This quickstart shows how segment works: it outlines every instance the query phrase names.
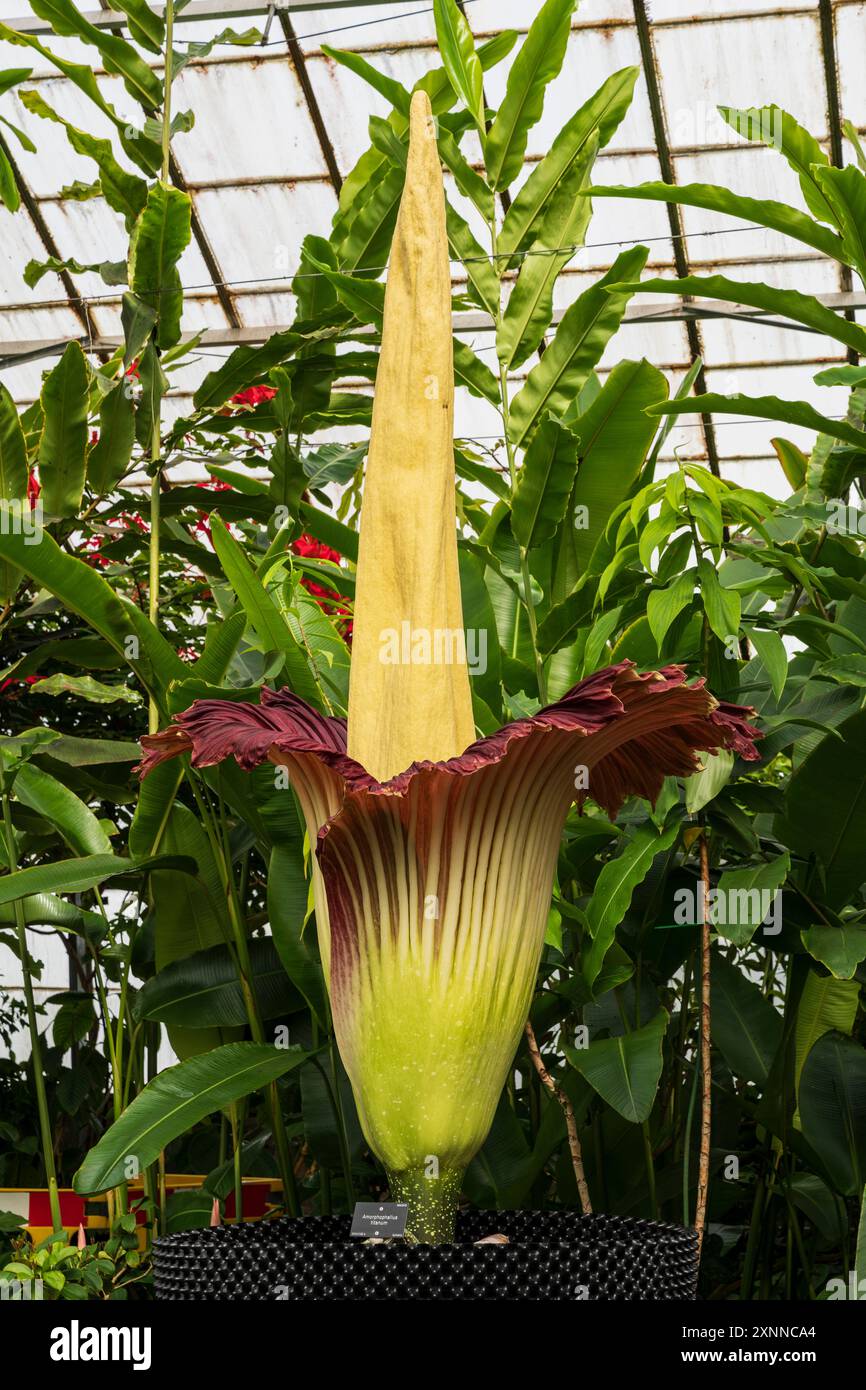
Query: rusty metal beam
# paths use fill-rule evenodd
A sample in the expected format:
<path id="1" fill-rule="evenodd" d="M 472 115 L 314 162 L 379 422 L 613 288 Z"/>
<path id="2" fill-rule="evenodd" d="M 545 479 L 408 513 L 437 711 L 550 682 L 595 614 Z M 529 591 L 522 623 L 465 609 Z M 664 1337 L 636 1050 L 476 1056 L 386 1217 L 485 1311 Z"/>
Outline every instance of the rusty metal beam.
<path id="1" fill-rule="evenodd" d="M 833 11 L 831 0 L 819 0 L 819 17 L 822 55 L 827 95 L 828 128 L 831 160 L 838 169 L 844 166 L 837 62 Z M 850 291 L 854 283 L 849 266 L 839 266 L 840 289 L 844 292 Z M 853 348 L 848 348 L 847 357 L 850 364 L 857 365 L 860 357 Z M 853 311 L 846 311 L 846 318 L 854 319 Z"/>
<path id="2" fill-rule="evenodd" d="M 42 213 L 38 202 L 22 173 L 4 135 L 0 133 L 0 147 L 8 160 L 23 205 L 28 213 L 46 252 L 47 257 L 59 260 L 65 259 Z M 63 303 L 64 307 L 68 307 L 78 319 L 85 331 L 85 343 L 90 343 L 97 335 L 87 303 L 78 294 L 74 281 L 68 271 L 62 270 L 58 273 L 68 297 Z M 31 303 L 28 308 L 34 307 Z"/>
<path id="3" fill-rule="evenodd" d="M 675 168 L 671 153 L 660 83 L 648 13 L 644 0 L 633 0 L 633 7 L 650 107 L 657 153 L 663 181 L 669 184 L 676 184 Z M 681 210 L 677 204 L 666 204 L 673 247 L 674 262 L 678 278 L 686 277 L 690 272 L 684 237 Z M 709 464 L 714 475 L 720 476 L 719 459 L 715 438 L 715 427 L 711 417 L 703 416 L 701 421 Z M 703 347 L 698 324 L 691 317 L 687 321 L 687 334 L 692 361 L 703 360 Z M 706 392 L 706 379 L 702 365 L 695 379 L 696 391 L 700 394 Z"/>
<path id="4" fill-rule="evenodd" d="M 310 117 L 328 173 L 331 182 L 338 199 L 342 188 L 342 178 L 338 165 L 332 141 L 308 73 L 305 55 L 295 35 L 290 16 L 286 10 L 281 7 L 276 12 L 288 47 L 294 69 L 305 99 Z"/>

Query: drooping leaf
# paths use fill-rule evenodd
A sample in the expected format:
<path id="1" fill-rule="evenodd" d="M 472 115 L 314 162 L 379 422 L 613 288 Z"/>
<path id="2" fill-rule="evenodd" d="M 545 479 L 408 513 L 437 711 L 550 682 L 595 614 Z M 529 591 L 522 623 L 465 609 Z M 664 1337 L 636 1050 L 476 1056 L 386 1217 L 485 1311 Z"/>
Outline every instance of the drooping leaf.
<path id="1" fill-rule="evenodd" d="M 39 446 L 39 472 L 42 489 L 41 499 L 49 518 L 64 518 L 77 516 L 84 487 L 86 462 L 89 371 L 85 356 L 77 342 L 72 341 L 67 346 L 60 360 L 45 380 L 41 395 L 44 424 Z"/>
<path id="2" fill-rule="evenodd" d="M 617 507 L 630 495 L 638 479 L 655 432 L 654 422 L 646 413 L 648 407 L 666 399 L 668 387 L 664 375 L 644 359 L 638 362 L 625 361 L 617 364 L 589 408 L 573 420 L 569 411 L 569 425 L 579 441 L 579 463 L 573 500 L 575 522 L 574 545 L 576 558 L 581 572 L 586 568 L 596 544 Z"/>
<path id="3" fill-rule="evenodd" d="M 132 392 L 126 379 L 122 379 L 103 399 L 100 406 L 98 441 L 89 449 L 86 468 L 88 484 L 95 494 L 101 496 L 109 493 L 124 476 L 129 467 L 135 438 L 135 416 Z"/>
<path id="4" fill-rule="evenodd" d="M 520 545 L 529 550 L 552 538 L 562 520 L 572 488 L 577 460 L 577 447 L 574 435 L 551 416 L 547 416 L 536 430 L 518 475 L 512 505 L 511 523 L 513 532 Z"/>
<path id="5" fill-rule="evenodd" d="M 866 929 L 858 924 L 843 923 L 838 926 L 816 925 L 801 932 L 801 939 L 812 957 L 822 963 L 837 980 L 851 980 L 859 966 L 866 958 Z"/>
<path id="6" fill-rule="evenodd" d="M 804 199 L 811 213 L 821 221 L 835 224 L 832 209 L 817 183 L 812 166 L 825 166 L 830 162 L 819 142 L 788 113 L 774 104 L 760 108 L 739 109 L 720 105 L 718 109 L 725 122 L 746 139 L 758 142 L 781 153 L 798 176 Z"/>
<path id="7" fill-rule="evenodd" d="M 73 791 L 52 775 L 31 763 L 22 766 L 15 777 L 14 790 L 16 799 L 49 821 L 76 855 L 111 855 L 112 849 L 108 836 L 94 813 Z"/>
<path id="8" fill-rule="evenodd" d="M 159 346 L 164 349 L 173 347 L 180 339 L 180 323 L 183 299 L 178 268 L 178 262 L 190 239 L 191 225 L 191 202 L 188 194 L 172 186 L 158 182 L 150 188 L 146 204 L 133 231 L 129 253 L 129 283 L 133 293 L 156 312 Z"/>
<path id="9" fill-rule="evenodd" d="M 194 1029 L 244 1026 L 248 1020 L 248 1012 L 236 965 L 227 947 L 218 945 L 174 961 L 145 982 L 135 1001 L 134 1017 Z M 296 1011 L 303 1006 L 300 994 L 291 986 L 271 938 L 256 938 L 249 943 L 251 981 L 261 1018 L 266 1020 Z"/>
<path id="10" fill-rule="evenodd" d="M 842 238 L 805 214 L 779 202 L 755 199 L 736 194 L 723 187 L 705 184 L 671 185 L 653 182 L 635 186 L 593 186 L 587 193 L 592 197 L 630 198 L 671 203 L 725 213 L 750 223 L 756 223 L 799 240 L 837 261 L 846 263 L 847 255 Z"/>
<path id="11" fill-rule="evenodd" d="M 788 654 L 780 634 L 772 629 L 765 630 L 750 626 L 747 636 L 754 646 L 770 680 L 774 695 L 777 701 L 780 699 L 786 683 L 788 672 Z"/>
<path id="12" fill-rule="evenodd" d="M 782 1039 L 783 1025 L 782 1016 L 756 984 L 749 980 L 740 968 L 714 951 L 711 957 L 711 988 L 713 1037 L 734 1075 L 760 1086 L 765 1085 Z"/>
<path id="13" fill-rule="evenodd" d="M 719 879 L 717 900 L 713 913 L 713 924 L 718 934 L 740 946 L 747 946 L 771 909 L 777 892 L 784 884 L 790 870 L 790 855 L 786 851 L 770 861 L 724 871 Z"/>
<path id="14" fill-rule="evenodd" d="M 268 908 L 275 947 L 288 977 L 307 1001 L 321 1024 L 325 1022 L 327 1011 L 321 966 L 306 937 L 305 928 L 309 887 L 304 870 L 301 833 L 294 841 L 279 840 L 271 851 L 268 873 Z"/>
<path id="15" fill-rule="evenodd" d="M 583 972 L 588 984 L 592 985 L 598 975 L 617 928 L 625 915 L 635 889 L 648 874 L 657 855 L 670 848 L 679 834 L 679 821 L 674 821 L 660 833 L 653 824 L 642 824 L 616 857 L 605 864 L 597 880 L 587 911 L 587 924 L 592 939 L 584 949 Z"/>
<path id="16" fill-rule="evenodd" d="M 652 413 L 678 415 L 688 413 L 712 414 L 725 413 L 782 421 L 800 426 L 812 431 L 829 435 L 861 448 L 866 448 L 866 433 L 842 420 L 833 420 L 822 415 L 806 402 L 781 400 L 775 396 L 749 397 L 738 393 L 730 396 L 708 393 L 654 407 Z"/>
<path id="17" fill-rule="evenodd" d="M 647 617 L 651 631 L 659 652 L 661 652 L 666 634 L 677 617 L 691 602 L 694 595 L 695 585 L 695 571 L 688 571 L 677 575 L 665 587 L 651 590 L 647 600 Z"/>
<path id="18" fill-rule="evenodd" d="M 302 1064 L 309 1055 L 299 1048 L 283 1048 L 245 1042 L 229 1044 L 160 1072 L 138 1095 L 87 1156 L 73 1179 L 76 1192 L 99 1193 L 129 1178 L 130 1168 L 139 1173 L 155 1160 L 165 1147 L 209 1114 L 269 1084 Z"/>
<path id="19" fill-rule="evenodd" d="M 26 442 L 14 401 L 7 388 L 0 382 L 0 508 L 5 503 L 12 503 L 24 508 L 28 485 L 28 471 Z M 18 569 L 4 559 L 0 559 L 0 602 L 4 605 L 12 600 L 17 590 L 20 576 Z M 5 507 L 5 511 L 11 516 L 12 508 Z"/>
<path id="20" fill-rule="evenodd" d="M 843 1196 L 859 1196 L 866 1181 L 866 1050 L 858 1042 L 838 1032 L 827 1032 L 812 1048 L 803 1066 L 799 1090 L 799 1109 L 804 1137 L 822 1160 L 834 1185 Z"/>
<path id="21" fill-rule="evenodd" d="M 776 830 L 783 842 L 806 859 L 816 856 L 822 868 L 829 906 L 837 909 L 847 902 L 866 877 L 862 848 L 866 831 L 866 713 L 860 711 L 839 726 L 840 739 L 830 737 L 824 738 L 795 771 L 787 787 L 784 815 Z"/>
<path id="22" fill-rule="evenodd" d="M 634 293 L 659 293 L 698 297 L 748 305 L 804 325 L 841 342 L 859 352 L 866 352 L 866 330 L 825 306 L 813 296 L 787 289 L 779 289 L 757 282 L 733 280 L 721 275 L 692 275 L 677 279 L 654 278 L 620 287 Z"/>
<path id="23" fill-rule="evenodd" d="M 12 902 L 19 898 L 54 892 L 82 892 L 111 879 L 129 877 L 168 865 L 184 872 L 192 872 L 192 861 L 180 859 L 176 856 L 159 856 L 142 860 L 102 854 L 58 861 L 18 870 L 0 877 L 0 903 Z"/>
<path id="24" fill-rule="evenodd" d="M 646 1024 L 624 1035 L 591 1042 L 585 1049 L 568 1048 L 567 1053 L 570 1062 L 585 1078 L 597 1093 L 625 1119 L 633 1124 L 641 1123 L 649 1117 L 656 1095 L 663 1065 L 662 1044 L 670 1016 L 663 1008 Z"/>

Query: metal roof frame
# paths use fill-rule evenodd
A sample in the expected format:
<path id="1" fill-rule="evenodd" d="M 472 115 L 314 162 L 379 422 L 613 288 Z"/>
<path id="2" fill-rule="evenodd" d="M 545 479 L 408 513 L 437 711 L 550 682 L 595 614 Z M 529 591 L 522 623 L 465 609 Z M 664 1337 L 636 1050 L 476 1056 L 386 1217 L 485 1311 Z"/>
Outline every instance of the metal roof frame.
<path id="1" fill-rule="evenodd" d="M 267 50 L 250 49 L 194 61 L 206 64 L 242 62 L 256 56 L 269 62 L 287 61 L 293 69 L 323 161 L 323 172 L 255 179 L 213 177 L 199 181 L 184 174 L 182 152 L 171 157 L 172 182 L 193 194 L 218 189 L 310 182 L 329 186 L 338 197 L 344 175 L 307 65 L 313 52 L 320 63 L 322 52 L 302 43 L 335 32 L 372 29 L 376 43 L 351 43 L 356 52 L 399 51 L 435 47 L 429 39 L 400 40 L 398 20 L 429 12 L 431 4 L 408 0 L 401 14 L 382 15 L 380 32 L 375 19 L 339 24 L 339 16 L 364 5 L 381 8 L 395 0 L 249 0 L 192 0 L 175 16 L 178 27 L 194 22 L 266 17 Z M 818 17 L 826 91 L 830 157 L 835 165 L 843 164 L 838 65 L 835 30 L 836 15 L 860 0 L 826 0 L 779 9 L 758 3 L 751 9 L 652 19 L 646 0 L 631 0 L 632 16 L 592 20 L 574 16 L 572 32 L 627 30 L 635 32 L 642 57 L 655 145 L 604 151 L 602 157 L 625 158 L 657 155 L 663 179 L 676 183 L 677 159 L 738 148 L 732 145 L 678 144 L 672 141 L 654 43 L 656 31 L 732 21 Z M 226 327 L 208 329 L 200 336 L 203 347 L 260 343 L 287 324 L 248 325 L 238 300 L 288 291 L 280 277 L 232 281 L 226 277 L 193 197 L 192 234 L 209 278 L 192 296 L 220 306 Z M 739 306 L 671 301 L 664 304 L 633 303 L 625 323 L 684 323 L 690 359 L 705 359 L 700 323 L 721 317 L 801 331 L 801 327 Z M 91 306 L 112 306 L 120 295 L 80 296 L 72 274 L 59 274 L 67 299 L 2 305 L 8 311 L 69 306 L 81 325 L 80 342 L 98 355 L 112 352 L 119 342 L 113 335 L 97 333 Z M 666 208 L 675 273 L 682 277 L 703 266 L 756 264 L 760 257 L 715 256 L 704 262 L 689 245 L 693 237 L 716 233 L 685 233 L 681 208 L 669 203 Z M 62 353 L 68 338 L 31 338 L 0 343 L 0 368 Z M 23 203 L 48 256 L 64 257 L 42 211 L 42 205 L 56 201 L 56 195 L 36 196 L 12 159 Z M 866 306 L 866 297 L 853 291 L 850 273 L 841 270 L 838 293 L 818 295 L 824 303 L 843 310 L 848 318 Z M 92 25 L 121 32 L 128 25 L 127 16 L 101 0 L 102 9 L 83 13 Z M 306 12 L 334 13 L 334 29 L 307 35 L 297 31 L 294 21 Z M 49 24 L 32 14 L 3 22 L 30 35 L 54 36 Z M 707 462 L 715 473 L 721 467 L 712 419 L 701 420 Z M 461 314 L 454 320 L 457 332 L 488 332 L 491 324 L 484 314 Z M 816 260 L 813 255 L 801 252 L 772 256 L 773 262 Z M 460 0 L 469 17 L 474 0 Z M 796 357 L 804 365 L 826 358 Z M 703 370 L 696 389 L 705 389 Z M 727 365 L 708 362 L 710 371 Z M 659 265 L 670 265 L 670 251 Z"/>

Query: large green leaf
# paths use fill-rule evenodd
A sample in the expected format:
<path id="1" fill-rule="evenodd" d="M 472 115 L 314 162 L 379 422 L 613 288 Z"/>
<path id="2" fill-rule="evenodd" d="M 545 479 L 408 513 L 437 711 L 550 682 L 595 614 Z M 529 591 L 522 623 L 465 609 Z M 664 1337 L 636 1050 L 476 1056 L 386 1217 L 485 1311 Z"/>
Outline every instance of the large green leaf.
<path id="1" fill-rule="evenodd" d="M 410 109 L 410 94 L 402 84 L 368 62 L 359 53 L 336 49 L 324 43 L 321 47 L 326 57 L 346 67 L 374 87 L 404 118 L 408 118 Z"/>
<path id="2" fill-rule="evenodd" d="M 812 1048 L 803 1067 L 799 1090 L 799 1108 L 803 1135 L 824 1164 L 833 1184 L 843 1196 L 859 1196 L 866 1181 L 866 1049 L 843 1033 L 827 1032 Z"/>
<path id="3" fill-rule="evenodd" d="M 186 678 L 190 671 L 137 605 L 116 594 L 108 582 L 89 565 L 65 553 L 48 533 L 43 534 L 38 545 L 28 545 L 24 537 L 0 532 L 0 557 L 12 562 L 61 601 L 66 609 L 79 615 L 127 661 L 149 691 L 161 702 L 169 682 Z"/>
<path id="4" fill-rule="evenodd" d="M 585 513 L 575 513 L 574 547 L 580 570 L 585 570 L 597 542 L 616 508 L 629 497 L 638 479 L 655 432 L 655 422 L 645 413 L 648 407 L 664 400 L 668 391 L 666 377 L 646 360 L 621 362 L 612 371 L 598 395 L 586 411 L 569 423 L 579 442 L 579 463 L 573 501 L 574 506 L 585 508 Z M 577 527 L 578 518 L 587 523 Z"/>
<path id="5" fill-rule="evenodd" d="M 509 71 L 504 98 L 484 143 L 485 161 L 491 185 L 498 190 L 508 187 L 522 168 L 529 131 L 541 117 L 547 85 L 558 75 L 564 59 L 570 31 L 571 19 L 577 0 L 547 0 L 530 25 L 527 36 Z"/>
<path id="6" fill-rule="evenodd" d="M 837 980 L 851 980 L 859 966 L 866 958 L 866 929 L 860 925 L 843 923 L 838 926 L 816 925 L 801 932 L 801 939 L 812 957 L 822 963 Z"/>
<path id="7" fill-rule="evenodd" d="M 291 357 L 298 348 L 304 344 L 304 335 L 290 330 L 271 335 L 262 346 L 242 346 L 234 350 L 220 367 L 207 374 L 194 394 L 193 401 L 196 410 L 215 409 L 221 406 L 240 390 L 265 378 L 270 369 Z"/>
<path id="8" fill-rule="evenodd" d="M 97 28 L 82 15 L 69 0 L 31 0 L 31 7 L 35 14 L 49 23 L 58 36 L 77 38 L 95 48 L 100 53 L 106 72 L 121 76 L 130 95 L 150 113 L 162 105 L 162 82 L 130 43 L 109 30 Z"/>
<path id="9" fill-rule="evenodd" d="M 29 474 L 25 439 L 13 398 L 6 387 L 0 382 L 0 506 L 4 502 L 16 502 L 23 505 L 27 492 Z M 0 559 L 0 604 L 4 605 L 11 601 L 17 590 L 19 579 L 19 570 L 4 559 Z"/>
<path id="10" fill-rule="evenodd" d="M 692 275 L 677 279 L 655 278 L 619 287 L 634 293 L 660 293 L 699 297 L 749 305 L 795 321 L 837 340 L 861 353 L 866 353 L 866 329 L 823 306 L 815 297 L 792 290 L 777 289 L 762 283 L 733 280 L 721 275 Z"/>
<path id="11" fill-rule="evenodd" d="M 845 259 L 856 266 L 861 278 L 866 277 L 866 187 L 866 176 L 852 164 L 840 169 L 828 165 L 815 167 L 814 176 L 820 190 L 833 209 L 836 221 L 841 228 L 846 252 Z"/>
<path id="12" fill-rule="evenodd" d="M 759 986 L 748 979 L 741 968 L 714 951 L 711 960 L 712 1035 L 734 1075 L 760 1086 L 765 1085 L 782 1039 L 783 1017 L 762 992 Z"/>
<path id="13" fill-rule="evenodd" d="M 172 186 L 158 182 L 150 188 L 146 204 L 133 231 L 129 252 L 129 284 L 134 294 L 156 312 L 158 341 L 162 349 L 173 347 L 179 340 L 183 295 L 177 263 L 190 240 L 191 222 L 191 202 L 188 194 Z"/>
<path id="14" fill-rule="evenodd" d="M 739 869 L 727 870 L 720 876 L 716 904 L 713 913 L 713 925 L 719 935 L 739 946 L 747 946 L 767 914 L 776 893 L 785 882 L 790 868 L 790 855 L 785 852 L 768 862 L 762 862 Z"/>
<path id="15" fill-rule="evenodd" d="M 635 85 L 640 69 L 636 66 L 622 69 L 608 78 L 602 86 L 570 119 L 559 133 L 549 151 L 533 170 L 520 189 L 505 216 L 498 240 L 499 253 L 509 253 L 520 249 L 532 234 L 536 221 L 544 215 L 550 199 L 554 196 L 576 161 L 580 158 L 588 142 L 597 135 L 599 146 L 604 147 L 619 125 L 631 102 Z"/>
<path id="16" fill-rule="evenodd" d="M 58 831 L 76 855 L 111 855 L 112 849 L 109 838 L 93 812 L 75 793 L 56 778 L 31 763 L 21 766 L 15 778 L 14 791 L 17 800 L 48 820 Z"/>
<path id="17" fill-rule="evenodd" d="M 69 61 L 47 48 L 33 35 L 21 33 L 0 22 L 0 39 L 13 45 L 31 48 L 62 73 L 66 79 L 80 89 L 108 119 L 116 129 L 122 147 L 131 160 L 148 173 L 154 173 L 160 167 L 161 147 L 158 143 L 130 125 L 128 117 L 120 115 L 117 111 L 104 97 L 91 67 Z M 161 86 L 158 79 L 154 78 L 160 90 Z M 155 105 L 160 104 L 158 96 Z"/>
<path id="18" fill-rule="evenodd" d="M 866 835 L 866 712 L 859 711 L 839 726 L 840 737 L 824 738 L 796 770 L 788 785 L 783 819 L 777 827 L 777 832 L 784 843 L 808 860 L 814 854 L 822 867 L 830 906 L 838 908 L 847 902 L 866 877 L 863 846 Z"/>
<path id="19" fill-rule="evenodd" d="M 515 445 L 522 446 L 545 413 L 561 414 L 578 395 L 601 356 L 610 338 L 619 326 L 631 295 L 618 291 L 608 292 L 610 287 L 639 274 L 649 253 L 645 247 L 635 247 L 620 254 L 607 274 L 569 306 L 540 362 L 532 369 L 524 386 L 512 402 L 508 422 L 509 433 Z"/>
<path id="20" fill-rule="evenodd" d="M 497 354 L 504 367 L 511 369 L 523 363 L 538 347 L 551 322 L 553 311 L 553 292 L 558 275 L 583 241 L 592 210 L 590 201 L 578 196 L 579 190 L 586 185 L 598 148 L 597 135 L 592 135 L 549 201 L 536 236 L 523 259 L 519 274 L 497 331 Z M 568 248 L 558 254 L 552 253 L 563 247 Z"/>
<path id="21" fill-rule="evenodd" d="M 212 536 L 215 550 L 228 581 L 241 603 L 264 651 L 278 653 L 284 658 L 286 678 L 295 692 L 317 706 L 321 703 L 317 685 L 310 671 L 304 651 L 278 607 L 247 560 L 242 548 L 215 514 L 211 519 Z"/>
<path id="22" fill-rule="evenodd" d="M 84 487 L 87 440 L 88 391 L 90 374 L 86 359 L 79 344 L 73 341 L 68 344 L 59 362 L 46 378 L 41 393 L 44 424 L 39 446 L 39 473 L 42 490 L 41 497 L 48 518 L 64 518 L 77 516 Z"/>
<path id="23" fill-rule="evenodd" d="M 444 67 L 452 86 L 472 116 L 479 131 L 484 132 L 483 73 L 479 57 L 475 50 L 472 34 L 466 18 L 454 0 L 433 0 L 434 20 L 439 50 Z"/>
<path id="24" fill-rule="evenodd" d="M 512 505 L 511 523 L 513 532 L 520 545 L 526 549 L 531 549 L 552 538 L 563 518 L 572 488 L 577 462 L 577 446 L 574 434 L 549 415 L 540 424 L 534 435 L 517 478 Z"/>
<path id="25" fill-rule="evenodd" d="M 309 946 L 305 931 L 309 886 L 304 870 L 301 835 L 294 842 L 278 841 L 271 852 L 268 871 L 268 906 L 271 930 L 276 948 L 288 977 L 303 995 L 322 1024 L 327 1018 L 324 984 L 321 966 L 315 953 Z"/>
<path id="26" fill-rule="evenodd" d="M 12 902 L 17 899 L 45 893 L 60 892 L 83 892 L 111 879 L 128 877 L 166 866 L 181 869 L 185 874 L 193 871 L 193 861 L 180 859 L 176 856 L 159 856 L 142 860 L 102 854 L 62 860 L 18 870 L 0 877 L 0 903 Z"/>
<path id="27" fill-rule="evenodd" d="M 805 1061 L 817 1041 L 826 1033 L 832 1031 L 850 1035 L 858 1009 L 859 984 L 852 980 L 839 980 L 830 975 L 820 975 L 812 969 L 808 974 L 798 1003 L 795 1030 L 794 1085 L 797 1092 Z"/>
<path id="28" fill-rule="evenodd" d="M 775 201 L 759 200 L 736 194 L 723 187 L 705 184 L 671 185 L 660 183 L 647 183 L 634 186 L 594 186 L 587 192 L 593 197 L 633 198 L 698 207 L 727 214 L 783 233 L 810 246 L 835 260 L 847 263 L 848 257 L 843 240 L 836 234 L 801 212 Z"/>
<path id="29" fill-rule="evenodd" d="M 301 1065 L 309 1055 L 298 1048 L 279 1048 L 253 1043 L 232 1043 L 163 1071 L 149 1083 L 85 1158 L 73 1181 L 76 1192 L 99 1193 L 143 1172 L 173 1140 L 188 1132 L 195 1124 L 209 1114 L 260 1089 Z"/>
<path id="30" fill-rule="evenodd" d="M 115 157 L 111 141 L 82 131 L 60 116 L 43 98 L 39 91 L 30 89 L 20 93 L 21 103 L 26 109 L 39 117 L 61 125 L 65 130 L 68 141 L 75 153 L 96 163 L 99 173 L 99 188 L 108 206 L 124 217 L 127 229 L 131 230 L 147 199 L 148 187 L 146 181 L 126 170 Z"/>
<path id="31" fill-rule="evenodd" d="M 248 1012 L 235 961 L 226 946 L 218 945 L 176 961 L 145 982 L 135 1002 L 135 1017 L 193 1029 L 244 1026 L 248 1020 Z M 300 994 L 291 986 L 271 938 L 256 938 L 249 943 L 252 983 L 261 1019 L 269 1019 L 294 1012 L 304 1006 Z"/>
<path id="32" fill-rule="evenodd" d="M 100 406 L 98 440 L 90 450 L 87 459 L 87 481 L 94 494 L 101 496 L 111 492 L 124 476 L 129 467 L 135 438 L 135 415 L 132 392 L 126 379 L 122 379 L 103 399 Z"/>
<path id="33" fill-rule="evenodd" d="M 15 924 L 18 907 L 23 909 L 25 924 L 36 926 L 54 926 L 64 930 L 80 933 L 87 931 L 105 932 L 105 921 L 100 913 L 83 909 L 53 894 L 41 893 L 0 906 L 0 924 L 5 926 Z"/>
<path id="34" fill-rule="evenodd" d="M 660 833 L 651 822 L 641 825 L 619 854 L 605 865 L 598 877 L 586 912 L 588 928 L 592 939 L 585 947 L 583 958 L 583 974 L 591 986 L 598 976 L 607 952 L 613 941 L 616 929 L 628 909 L 634 889 L 645 879 L 658 855 L 673 845 L 679 833 L 679 821 L 674 821 Z"/>
<path id="35" fill-rule="evenodd" d="M 759 108 L 741 109 L 719 105 L 718 109 L 726 123 L 745 138 L 762 144 L 780 152 L 798 175 L 801 189 L 809 210 L 821 221 L 833 224 L 835 220 L 832 209 L 817 183 L 812 165 L 826 166 L 830 162 L 820 143 L 789 114 L 776 105 Z"/>
<path id="36" fill-rule="evenodd" d="M 647 1024 L 624 1035 L 592 1042 L 585 1049 L 567 1048 L 567 1055 L 570 1062 L 584 1077 L 598 1094 L 625 1119 L 632 1123 L 643 1123 L 651 1113 L 662 1071 L 662 1043 L 670 1016 L 663 1008 Z"/>
<path id="37" fill-rule="evenodd" d="M 713 393 L 707 393 L 653 407 L 652 414 L 665 415 L 726 413 L 782 421 L 803 427 L 814 432 L 826 434 L 861 448 L 866 448 L 866 433 L 841 420 L 834 420 L 822 415 L 806 402 L 781 400 L 776 397 L 750 397 L 739 393 L 729 396 Z"/>

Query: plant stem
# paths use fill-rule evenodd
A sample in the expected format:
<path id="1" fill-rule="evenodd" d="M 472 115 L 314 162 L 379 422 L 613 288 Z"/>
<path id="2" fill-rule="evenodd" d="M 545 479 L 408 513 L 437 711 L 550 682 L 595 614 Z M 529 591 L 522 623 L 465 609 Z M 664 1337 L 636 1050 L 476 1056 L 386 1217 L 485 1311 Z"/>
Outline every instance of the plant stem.
<path id="1" fill-rule="evenodd" d="M 221 839 L 213 823 L 213 815 L 208 800 L 202 796 L 195 775 L 188 769 L 188 778 L 216 863 L 225 897 L 237 959 L 238 974 L 253 1039 L 263 1045 L 266 1041 L 253 983 L 253 976 L 244 921 L 234 884 L 227 834 Z M 277 1084 L 274 1080 L 266 1089 L 277 1159 L 287 1205 L 291 1215 L 300 1216 L 300 1205 L 291 1158 L 290 1147 L 281 1108 Z"/>
<path id="2" fill-rule="evenodd" d="M 584 1169 L 580 1142 L 573 1108 L 567 1095 L 551 1077 L 544 1064 L 531 1022 L 527 1020 L 525 1027 L 529 1054 L 541 1082 L 562 1108 L 564 1113 L 570 1153 L 583 1215 L 591 1214 L 592 1206 Z"/>
<path id="3" fill-rule="evenodd" d="M 234 1189 L 235 1197 L 235 1220 L 238 1224 L 243 1221 L 243 1188 L 242 1165 L 242 1149 L 243 1105 L 236 1102 L 230 1105 L 230 1110 L 233 1150 Z"/>
<path id="4" fill-rule="evenodd" d="M 711 1008 L 710 985 L 711 941 L 709 861 L 705 831 L 700 838 L 700 857 L 703 905 L 702 920 L 700 1026 L 701 1052 L 701 1133 L 695 1225 L 698 1237 L 698 1248 L 700 1253 L 705 1232 L 708 1194 L 711 1135 L 711 1099 L 712 1077 L 711 1052 Z"/>
<path id="5" fill-rule="evenodd" d="M 546 676 L 537 641 L 537 620 L 532 597 L 532 584 L 526 548 L 519 546 L 523 604 L 526 611 L 534 657 L 539 697 L 542 704 L 547 704 Z M 510 407 L 507 374 L 507 367 L 500 361 L 499 370 L 500 399 L 504 438 L 512 495 L 517 481 L 517 471 L 514 450 L 509 434 L 508 424 Z M 493 256 L 493 264 L 498 273 L 498 234 L 494 212 L 489 224 Z M 501 297 L 496 312 L 496 327 L 498 331 L 502 316 Z"/>
<path id="6" fill-rule="evenodd" d="M 22 900 L 15 899 L 13 906 L 21 963 L 31 1047 L 31 1062 L 33 1070 L 43 1158 L 48 1187 L 53 1231 L 57 1233 L 63 1231 L 52 1139 L 51 1126 L 42 1063 L 42 1057 L 31 974 L 28 965 L 28 957 L 25 915 Z M 8 793 L 4 790 L 2 794 L 2 806 L 9 871 L 13 873 L 18 862 Z"/>
<path id="7" fill-rule="evenodd" d="M 158 395 L 154 407 L 150 451 L 152 474 L 150 487 L 148 601 L 149 621 L 158 628 L 159 608 L 160 559 L 161 483 L 161 402 Z M 165 44 L 164 91 L 162 121 L 162 154 L 161 183 L 168 183 L 170 174 L 171 106 L 171 93 L 173 70 L 173 42 L 174 0 L 165 0 Z M 149 733 L 155 733 L 159 730 L 160 712 L 157 702 L 152 695 L 149 700 Z"/>

